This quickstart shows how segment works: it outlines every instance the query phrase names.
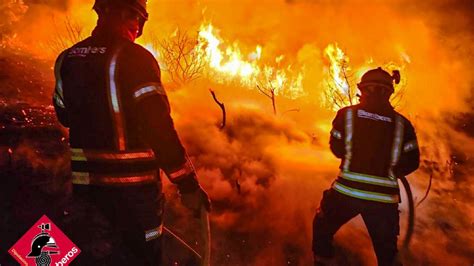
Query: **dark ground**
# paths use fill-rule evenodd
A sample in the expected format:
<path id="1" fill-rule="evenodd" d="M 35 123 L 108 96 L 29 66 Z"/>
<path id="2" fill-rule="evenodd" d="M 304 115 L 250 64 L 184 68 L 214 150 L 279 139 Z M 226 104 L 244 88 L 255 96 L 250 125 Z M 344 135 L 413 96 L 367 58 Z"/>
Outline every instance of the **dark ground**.
<path id="1" fill-rule="evenodd" d="M 95 210 L 77 201 L 70 201 L 71 195 L 71 185 L 69 175 L 69 161 L 67 140 L 54 118 L 53 110 L 48 107 L 32 107 L 26 104 L 15 104 L 0 108 L 0 173 L 0 178 L 2 184 L 0 188 L 0 209 L 2 214 L 0 222 L 0 233 L 2 237 L 0 243 L 0 265 L 18 265 L 7 252 L 13 245 L 41 216 L 46 215 L 75 242 L 83 243 L 85 237 L 94 236 L 94 243 L 90 243 L 92 249 L 105 249 L 113 243 L 120 240 L 113 237 L 108 222 L 98 213 L 94 215 L 95 221 L 88 221 L 84 216 Z M 165 257 L 166 265 L 197 265 L 194 256 L 169 235 L 165 235 L 164 239 L 167 252 Z M 121 265 L 133 265 L 133 257 L 124 250 L 120 259 Z M 92 224 L 91 228 L 83 228 L 87 224 Z M 83 249 L 89 247 L 79 247 Z"/>

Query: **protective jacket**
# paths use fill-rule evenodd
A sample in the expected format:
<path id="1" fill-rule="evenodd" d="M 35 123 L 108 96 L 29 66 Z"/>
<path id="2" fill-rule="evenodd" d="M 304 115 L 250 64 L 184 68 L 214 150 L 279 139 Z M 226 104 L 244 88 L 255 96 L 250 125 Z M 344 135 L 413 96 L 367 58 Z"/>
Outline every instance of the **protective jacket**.
<path id="1" fill-rule="evenodd" d="M 167 96 L 160 80 L 160 68 L 152 54 L 142 47 L 116 34 L 104 32 L 93 32 L 92 36 L 64 51 L 58 58 L 55 65 L 56 86 L 53 98 L 53 103 L 59 119 L 64 126 L 70 128 L 71 166 L 73 173 L 73 183 L 81 185 L 103 185 L 107 186 L 143 184 L 156 182 L 161 167 L 173 183 L 178 184 L 180 190 L 195 190 L 198 186 L 193 167 L 187 156 L 174 128 Z"/>
<path id="2" fill-rule="evenodd" d="M 333 127 L 331 131 L 330 144 L 331 150 L 337 157 L 342 159 L 340 166 L 340 174 L 333 184 L 333 189 L 345 195 L 361 199 L 386 203 L 398 203 L 400 199 L 397 177 L 406 176 L 418 168 L 419 164 L 419 150 L 414 129 L 410 121 L 394 110 L 389 104 L 377 107 L 361 104 L 339 109 L 333 123 Z"/>

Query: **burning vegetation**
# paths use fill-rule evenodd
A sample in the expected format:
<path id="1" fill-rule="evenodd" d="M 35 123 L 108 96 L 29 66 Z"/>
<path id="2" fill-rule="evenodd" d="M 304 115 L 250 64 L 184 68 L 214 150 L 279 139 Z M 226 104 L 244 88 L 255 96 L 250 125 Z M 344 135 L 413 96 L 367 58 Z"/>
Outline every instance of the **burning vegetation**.
<path id="1" fill-rule="evenodd" d="M 150 0 L 150 19 L 139 42 L 154 54 L 161 66 L 177 129 L 196 167 L 202 183 L 209 192 L 214 204 L 211 216 L 213 239 L 213 265 L 311 265 L 311 222 L 322 193 L 337 175 L 338 161 L 331 155 L 327 144 L 332 120 L 337 109 L 357 102 L 357 82 L 366 70 L 380 66 L 388 71 L 399 70 L 402 78 L 391 101 L 395 107 L 414 122 L 421 148 L 422 164 L 420 169 L 409 177 L 416 201 L 420 201 L 431 183 L 429 197 L 418 207 L 411 252 L 405 259 L 406 265 L 466 265 L 474 263 L 474 210 L 471 203 L 474 194 L 469 179 L 474 169 L 473 90 L 474 83 L 472 69 L 474 35 L 470 27 L 474 22 L 472 1 L 439 0 L 416 4 L 406 0 L 361 3 L 355 0 L 333 1 L 287 0 L 268 1 L 166 1 Z M 50 105 L 54 78 L 52 68 L 57 52 L 88 34 L 97 20 L 91 9 L 92 1 L 81 0 L 59 1 L 26 1 L 8 0 L 0 9 L 7 19 L 0 23 L 0 125 L 3 162 L 16 158 L 15 171 L 1 174 L 7 185 L 2 187 L 6 212 L 11 214 L 6 222 L 12 232 L 8 239 L 14 240 L 36 220 L 36 211 L 19 211 L 35 200 L 19 196 L 34 193 L 59 200 L 58 207 L 52 210 L 38 200 L 35 209 L 46 211 L 53 220 L 63 217 L 60 201 L 68 193 L 66 137 L 54 119 Z M 375 265 L 375 259 L 369 239 L 361 219 L 356 219 L 343 228 L 336 236 L 341 265 Z M 192 243 L 198 242 L 198 235 L 188 223 L 190 216 L 179 204 L 173 187 L 167 185 L 166 192 L 168 200 L 166 224 Z M 404 199 L 401 205 L 402 232 L 406 231 L 405 218 L 407 212 Z M 20 226 L 12 227 L 19 218 L 24 221 Z M 34 134 L 16 134 L 28 131 Z"/>

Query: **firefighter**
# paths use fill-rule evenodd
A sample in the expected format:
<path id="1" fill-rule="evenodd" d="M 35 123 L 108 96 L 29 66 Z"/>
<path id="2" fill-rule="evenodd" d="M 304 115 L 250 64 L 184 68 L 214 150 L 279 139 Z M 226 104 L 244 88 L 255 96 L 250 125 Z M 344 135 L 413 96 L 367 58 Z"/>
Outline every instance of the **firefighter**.
<path id="1" fill-rule="evenodd" d="M 379 67 L 364 73 L 358 86 L 361 93 L 359 104 L 343 108 L 337 112 L 330 135 L 330 148 L 334 155 L 341 160 L 339 175 L 330 188 L 323 193 L 323 197 L 313 222 L 313 249 L 315 265 L 333 265 L 335 261 L 332 243 L 333 237 L 340 227 L 357 215 L 361 214 L 372 241 L 377 259 L 378 265 L 393 265 L 398 263 L 397 254 L 397 240 L 399 232 L 399 217 L 398 204 L 401 200 L 397 178 L 404 177 L 417 169 L 419 165 L 419 151 L 415 131 L 409 120 L 394 110 L 389 100 L 394 91 L 394 83 L 399 83 L 400 75 L 398 71 L 394 71 L 393 77 Z"/>
<path id="2" fill-rule="evenodd" d="M 164 172 L 173 184 L 177 185 L 183 204 L 196 213 L 203 208 L 210 209 L 210 201 L 208 195 L 199 184 L 195 170 L 182 145 L 173 125 L 168 99 L 161 82 L 159 65 L 150 52 L 133 42 L 142 34 L 144 25 L 148 18 L 145 0 L 96 0 L 93 9 L 98 13 L 98 22 L 90 37 L 76 44 L 59 55 L 54 68 L 56 80 L 53 102 L 59 122 L 69 129 L 73 191 L 73 198 L 80 200 L 86 199 L 108 219 L 134 259 L 133 265 L 161 265 L 161 238 L 163 227 L 162 209 L 163 197 L 161 190 L 160 169 Z M 84 265 L 97 265 L 95 254 L 87 254 L 85 245 L 78 259 L 84 259 Z"/>

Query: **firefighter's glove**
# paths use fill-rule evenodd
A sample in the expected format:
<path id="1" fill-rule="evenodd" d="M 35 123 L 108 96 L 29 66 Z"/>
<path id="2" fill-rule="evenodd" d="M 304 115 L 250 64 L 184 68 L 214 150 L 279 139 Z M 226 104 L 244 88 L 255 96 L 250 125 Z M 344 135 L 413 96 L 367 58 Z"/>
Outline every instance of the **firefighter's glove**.
<path id="1" fill-rule="evenodd" d="M 184 206 L 192 211 L 195 217 L 199 217 L 200 215 L 201 208 L 203 207 L 208 211 L 212 210 L 211 209 L 211 202 L 209 197 L 205 190 L 199 185 L 198 184 L 198 188 L 192 192 L 188 191 L 182 192 L 184 191 L 180 191 L 181 201 Z"/>

